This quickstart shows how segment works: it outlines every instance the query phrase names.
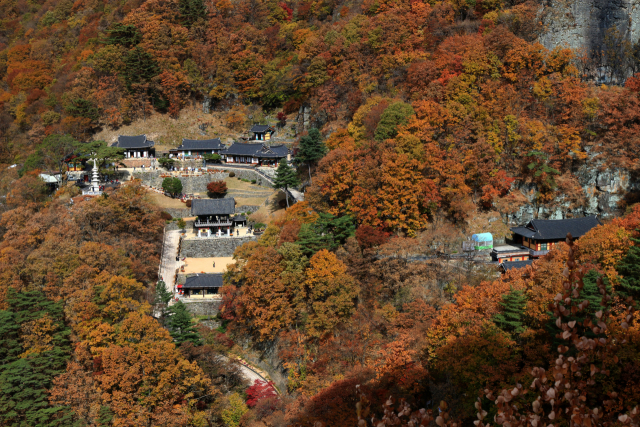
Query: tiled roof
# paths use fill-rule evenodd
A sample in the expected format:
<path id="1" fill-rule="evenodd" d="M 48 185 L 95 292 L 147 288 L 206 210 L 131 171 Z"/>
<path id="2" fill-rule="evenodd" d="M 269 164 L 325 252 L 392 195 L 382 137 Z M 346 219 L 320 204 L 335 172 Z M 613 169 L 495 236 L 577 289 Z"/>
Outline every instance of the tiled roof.
<path id="1" fill-rule="evenodd" d="M 271 151 L 275 152 L 278 157 L 285 157 L 289 154 L 289 150 L 287 146 L 283 145 L 271 145 L 273 146 L 269 147 Z"/>
<path id="2" fill-rule="evenodd" d="M 183 288 L 193 288 L 197 289 L 208 288 L 219 288 L 223 286 L 223 278 L 222 274 L 198 274 L 195 276 L 187 277 Z"/>
<path id="3" fill-rule="evenodd" d="M 191 214 L 195 216 L 206 215 L 229 215 L 235 213 L 235 202 L 234 198 L 225 198 L 221 199 L 195 199 L 191 201 Z"/>
<path id="4" fill-rule="evenodd" d="M 265 146 L 264 146 L 256 153 L 256 157 L 265 158 L 278 158 L 283 157 L 279 155 L 269 147 Z"/>
<path id="5" fill-rule="evenodd" d="M 223 154 L 228 155 L 235 155 L 256 157 L 263 158 L 282 158 L 286 157 L 290 150 L 284 145 L 278 145 L 269 147 L 261 143 L 235 143 L 221 153 Z"/>
<path id="6" fill-rule="evenodd" d="M 246 221 L 246 220 L 245 216 L 241 215 L 237 215 L 232 218 L 234 222 L 239 222 Z"/>
<path id="7" fill-rule="evenodd" d="M 564 239 L 569 232 L 573 238 L 579 238 L 595 227 L 602 224 L 596 216 L 589 216 L 589 217 L 558 220 L 540 220 L 536 219 L 532 220 L 524 227 L 515 227 L 511 229 L 514 233 L 525 237 L 540 240 L 547 240 Z"/>
<path id="8" fill-rule="evenodd" d="M 154 142 L 147 139 L 146 135 L 129 136 L 125 136 L 119 135 L 118 140 L 114 146 L 121 148 L 129 149 L 138 148 L 149 148 L 154 146 Z"/>
<path id="9" fill-rule="evenodd" d="M 183 139 L 181 145 L 176 150 L 205 150 L 224 149 L 225 147 L 221 142 L 219 138 L 203 140 L 197 140 Z"/>
<path id="10" fill-rule="evenodd" d="M 262 143 L 252 144 L 237 143 L 233 143 L 233 144 L 221 153 L 228 155 L 234 155 L 253 156 L 264 146 Z"/>
<path id="11" fill-rule="evenodd" d="M 256 133 L 260 133 L 264 132 L 268 130 L 274 130 L 268 125 L 253 125 L 250 131 Z"/>
<path id="12" fill-rule="evenodd" d="M 504 262 L 501 264 L 505 271 L 509 270 L 514 269 L 522 268 L 532 264 L 535 260 L 528 260 L 524 261 L 514 261 Z"/>

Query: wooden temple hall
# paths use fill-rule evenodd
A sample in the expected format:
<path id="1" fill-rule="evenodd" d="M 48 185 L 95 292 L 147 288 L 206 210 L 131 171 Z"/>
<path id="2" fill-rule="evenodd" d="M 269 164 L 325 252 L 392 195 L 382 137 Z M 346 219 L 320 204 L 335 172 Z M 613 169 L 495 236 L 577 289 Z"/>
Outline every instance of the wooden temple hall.
<path id="1" fill-rule="evenodd" d="M 243 216 L 235 216 L 235 199 L 231 198 L 225 198 L 221 199 L 196 199 L 192 200 L 191 211 L 191 215 L 197 217 L 193 224 L 198 237 L 229 237 L 233 235 L 236 227 L 245 226 L 247 219 Z"/>
<path id="2" fill-rule="evenodd" d="M 197 274 L 193 276 L 187 277 L 184 284 L 178 285 L 179 293 L 185 297 L 196 299 L 219 298 L 219 291 L 223 284 L 223 278 L 222 274 Z"/>
<path id="3" fill-rule="evenodd" d="M 529 250 L 529 255 L 532 257 L 544 256 L 559 243 L 565 241 L 568 233 L 575 239 L 579 238 L 595 227 L 602 224 L 596 216 L 589 216 L 589 217 L 555 220 L 543 220 L 535 219 L 530 221 L 523 227 L 510 228 L 514 235 L 514 240 Z"/>
<path id="4" fill-rule="evenodd" d="M 496 246 L 491 253 L 492 258 L 500 263 L 504 271 L 531 265 L 534 260 L 544 256 L 555 247 L 566 239 L 568 233 L 576 239 L 581 237 L 593 228 L 601 224 L 597 216 L 557 220 L 543 220 L 535 219 L 530 221 L 524 226 L 511 228 L 513 235 L 513 244 Z"/>

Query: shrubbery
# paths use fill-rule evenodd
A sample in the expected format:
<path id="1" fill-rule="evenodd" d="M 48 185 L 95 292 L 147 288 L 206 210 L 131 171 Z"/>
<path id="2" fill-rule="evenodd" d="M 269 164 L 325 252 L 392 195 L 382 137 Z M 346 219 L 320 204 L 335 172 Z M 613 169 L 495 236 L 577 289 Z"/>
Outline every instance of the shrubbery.
<path id="1" fill-rule="evenodd" d="M 211 181 L 207 186 L 207 190 L 209 197 L 214 198 L 221 198 L 225 196 L 228 190 L 227 186 L 225 181 Z"/>

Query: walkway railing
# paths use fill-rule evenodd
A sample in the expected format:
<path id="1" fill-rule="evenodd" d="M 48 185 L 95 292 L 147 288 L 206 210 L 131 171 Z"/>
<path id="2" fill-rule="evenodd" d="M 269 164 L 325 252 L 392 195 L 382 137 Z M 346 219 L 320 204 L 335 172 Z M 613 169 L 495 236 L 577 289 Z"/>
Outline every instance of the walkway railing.
<path id="1" fill-rule="evenodd" d="M 229 226 L 233 225 L 231 221 L 224 222 L 206 221 L 196 221 L 195 224 L 196 227 L 217 226 Z"/>
<path id="2" fill-rule="evenodd" d="M 164 264 L 165 246 L 165 245 L 166 225 L 163 229 L 162 247 L 161 248 L 160 260 L 158 272 L 158 278 L 160 279 L 162 276 L 162 272 Z"/>

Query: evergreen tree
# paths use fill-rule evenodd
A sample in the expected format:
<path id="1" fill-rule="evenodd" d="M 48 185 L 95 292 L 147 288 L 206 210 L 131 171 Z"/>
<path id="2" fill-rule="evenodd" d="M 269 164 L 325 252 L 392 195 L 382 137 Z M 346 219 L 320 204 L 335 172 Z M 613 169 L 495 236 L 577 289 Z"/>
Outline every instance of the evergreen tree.
<path id="1" fill-rule="evenodd" d="M 334 215 L 324 213 L 320 213 L 316 222 L 308 224 L 303 224 L 298 234 L 297 244 L 299 245 L 306 256 L 310 257 L 317 252 L 323 249 L 334 251 L 341 245 L 345 243 L 346 239 L 355 235 L 355 224 L 353 220 L 350 216 L 335 217 Z"/>
<path id="2" fill-rule="evenodd" d="M 155 295 L 154 300 L 156 307 L 156 311 L 158 314 L 161 323 L 164 324 L 168 310 L 167 304 L 173 297 L 172 293 L 167 289 L 164 281 L 160 280 L 157 284 L 155 290 Z"/>
<path id="3" fill-rule="evenodd" d="M 91 101 L 81 98 L 76 98 L 69 101 L 69 103 L 66 107 L 66 111 L 73 117 L 82 117 L 87 118 L 93 121 L 97 120 L 101 114 L 98 109 Z"/>
<path id="4" fill-rule="evenodd" d="M 105 32 L 109 35 L 103 40 L 106 44 L 122 45 L 129 48 L 138 44 L 143 39 L 137 28 L 133 25 L 126 25 L 119 23 L 115 23 L 110 29 Z"/>
<path id="5" fill-rule="evenodd" d="M 294 187 L 300 184 L 296 174 L 295 170 L 288 165 L 287 160 L 283 158 L 280 162 L 278 167 L 276 171 L 276 175 L 273 181 L 273 187 L 277 189 L 284 189 L 287 204 L 287 208 L 289 205 L 289 199 L 287 191 L 290 187 Z"/>
<path id="6" fill-rule="evenodd" d="M 99 165 L 103 165 L 107 160 L 115 162 L 124 158 L 124 148 L 109 146 L 107 142 L 99 140 L 82 143 L 81 148 L 83 151 L 82 155 L 87 157 L 99 159 Z"/>
<path id="7" fill-rule="evenodd" d="M 166 283 L 161 280 L 157 282 L 156 288 L 155 301 L 159 304 L 167 304 L 173 297 L 171 292 L 166 288 Z"/>
<path id="8" fill-rule="evenodd" d="M 157 63 L 150 54 L 138 46 L 132 49 L 124 56 L 123 61 L 125 65 L 124 76 L 125 85 L 130 92 L 132 92 L 135 85 L 150 83 L 154 77 L 160 73 L 160 68 Z"/>
<path id="9" fill-rule="evenodd" d="M 640 239 L 632 239 L 636 245 L 630 247 L 625 257 L 621 260 L 616 269 L 618 273 L 622 276 L 618 290 L 621 297 L 631 297 L 636 301 L 640 301 Z"/>
<path id="10" fill-rule="evenodd" d="M 190 27 L 196 22 L 200 19 L 205 19 L 207 16 L 207 10 L 203 0 L 179 0 L 179 9 L 182 20 L 186 27 Z"/>
<path id="11" fill-rule="evenodd" d="M 302 137 L 300 141 L 298 154 L 296 156 L 295 161 L 299 166 L 304 165 L 308 166 L 309 180 L 311 184 L 311 167 L 316 164 L 325 156 L 327 149 L 323 141 L 320 133 L 318 129 L 312 128 L 306 136 Z"/>
<path id="12" fill-rule="evenodd" d="M 174 198 L 182 192 L 183 187 L 182 183 L 180 179 L 176 177 L 168 177 L 163 179 L 162 186 L 163 190 L 169 193 Z"/>
<path id="13" fill-rule="evenodd" d="M 163 157 L 162 157 L 158 159 L 158 163 L 163 167 L 167 169 L 168 169 L 171 167 L 175 164 L 175 160 L 171 158 Z"/>
<path id="14" fill-rule="evenodd" d="M 603 281 L 607 289 L 607 293 L 611 295 L 612 289 L 607 278 L 596 271 L 593 268 L 582 277 L 583 287 L 578 298 L 572 298 L 571 306 L 577 306 L 582 302 L 587 301 L 588 305 L 584 310 L 580 310 L 573 314 L 569 314 L 563 317 L 563 322 L 576 321 L 579 332 L 577 333 L 593 339 L 603 336 L 600 334 L 596 335 L 590 327 L 583 327 L 584 321 L 589 317 L 594 324 L 599 321 L 595 313 L 603 308 L 601 303 L 602 301 L 602 295 L 600 294 L 597 282 L 600 277 Z M 549 313 L 551 319 L 546 326 L 553 338 L 552 344 L 554 347 L 567 342 L 557 337 L 563 331 L 555 324 L 555 317 Z"/>
<path id="15" fill-rule="evenodd" d="M 325 249 L 330 250 L 332 246 L 332 236 L 327 233 L 323 233 L 317 223 L 311 223 L 302 225 L 298 234 L 297 243 L 305 256 L 310 257 L 320 250 Z"/>
<path id="16" fill-rule="evenodd" d="M 63 324 L 63 304 L 50 301 L 37 292 L 19 293 L 10 292 L 7 299 L 9 308 L 5 311 L 0 311 L 0 319 L 3 323 L 0 327 L 0 353 L 2 357 L 0 361 L 0 426 L 68 426 L 73 425 L 71 414 L 67 407 L 53 407 L 49 405 L 49 396 L 48 391 L 52 386 L 54 377 L 64 372 L 71 352 L 69 340 L 70 329 Z M 34 342 L 28 335 L 19 336 L 18 331 L 28 324 L 26 330 L 37 333 L 38 341 Z M 41 331 L 38 321 L 46 317 L 46 328 Z M 44 334 L 46 339 L 42 340 L 40 334 Z"/>
<path id="17" fill-rule="evenodd" d="M 179 345 L 185 342 L 190 342 L 196 345 L 201 345 L 201 339 L 198 333 L 195 329 L 191 321 L 191 316 L 183 302 L 179 301 L 168 309 L 170 314 L 166 322 L 167 327 L 174 341 Z"/>
<path id="18" fill-rule="evenodd" d="M 503 295 L 500 304 L 502 307 L 502 312 L 495 315 L 493 321 L 499 328 L 506 332 L 516 335 L 523 333 L 526 329 L 523 322 L 524 311 L 527 299 L 523 292 L 515 290 L 512 288 L 508 293 Z"/>
<path id="19" fill-rule="evenodd" d="M 98 418 L 97 423 L 98 421 L 98 427 L 106 427 L 110 426 L 113 419 L 114 415 L 113 411 L 107 406 L 101 406 L 98 413 Z"/>
<path id="20" fill-rule="evenodd" d="M 335 217 L 334 215 L 326 213 L 320 213 L 317 221 L 321 227 L 324 233 L 330 233 L 332 236 L 332 250 L 334 250 L 346 242 L 347 238 L 351 237 L 355 235 L 356 227 L 352 217 L 345 215 L 341 217 Z"/>

